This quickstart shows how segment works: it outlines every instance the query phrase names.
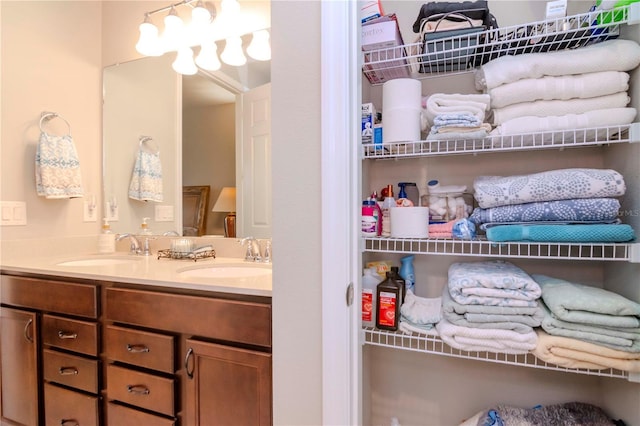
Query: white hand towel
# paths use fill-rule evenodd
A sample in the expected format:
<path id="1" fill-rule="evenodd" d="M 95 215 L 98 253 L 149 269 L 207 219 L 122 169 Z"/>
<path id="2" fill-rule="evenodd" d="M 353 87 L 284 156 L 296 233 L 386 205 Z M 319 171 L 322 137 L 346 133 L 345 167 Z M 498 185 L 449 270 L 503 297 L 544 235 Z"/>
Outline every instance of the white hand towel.
<path id="1" fill-rule="evenodd" d="M 474 116 L 481 122 L 485 122 L 485 113 L 489 110 L 490 98 L 489 94 L 449 94 L 437 93 L 428 97 L 426 101 L 426 107 L 423 111 L 428 122 L 433 125 L 436 116 L 446 114 L 469 114 Z"/>
<path id="2" fill-rule="evenodd" d="M 152 153 L 147 151 L 143 146 L 138 151 L 129 187 L 129 197 L 134 200 L 163 202 L 162 172 L 159 152 Z"/>
<path id="3" fill-rule="evenodd" d="M 557 76 L 575 74 L 583 74 L 602 71 L 629 71 L 637 67 L 640 63 L 640 45 L 632 40 L 614 39 L 577 49 L 568 49 L 551 52 L 535 53 L 516 55 L 505 55 L 490 61 L 477 70 L 475 74 L 475 81 L 476 89 L 483 91 L 526 78 L 539 78 L 545 76 Z"/>
<path id="4" fill-rule="evenodd" d="M 569 114 L 578 114 L 590 111 L 609 108 L 623 108 L 627 106 L 630 100 L 626 92 L 617 92 L 619 93 L 584 99 L 579 99 L 540 101 L 530 102 L 515 104 L 493 110 L 493 125 L 499 125 L 515 118 L 526 116 L 535 116 L 539 117 L 564 115 Z"/>
<path id="5" fill-rule="evenodd" d="M 434 298 L 425 298 L 414 295 L 412 291 L 407 291 L 405 300 L 401 307 L 401 314 L 414 324 L 436 324 L 441 318 L 441 310 L 442 300 L 440 297 Z"/>
<path id="6" fill-rule="evenodd" d="M 38 195 L 51 199 L 62 199 L 82 197 L 83 193 L 82 183 L 79 160 L 71 135 L 59 136 L 50 135 L 41 131 L 39 142 L 37 146 L 35 162 L 36 187 Z"/>
<path id="7" fill-rule="evenodd" d="M 590 98 L 628 91 L 629 74 L 625 72 L 611 71 L 605 71 L 578 75 L 548 76 L 540 78 L 524 79 L 498 86 L 489 90 L 492 108 L 502 108 L 509 105 L 540 100 L 565 100 L 575 98 Z"/>

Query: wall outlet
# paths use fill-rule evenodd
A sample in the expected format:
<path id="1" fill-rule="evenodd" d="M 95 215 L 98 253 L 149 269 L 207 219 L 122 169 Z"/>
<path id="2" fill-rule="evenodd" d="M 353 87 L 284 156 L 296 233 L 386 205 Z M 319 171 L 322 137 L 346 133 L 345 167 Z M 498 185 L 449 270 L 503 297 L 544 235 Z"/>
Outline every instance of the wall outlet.
<path id="1" fill-rule="evenodd" d="M 97 222 L 97 210 L 95 200 L 83 200 L 83 222 Z"/>
<path id="2" fill-rule="evenodd" d="M 169 222 L 174 221 L 174 205 L 155 205 L 155 222 Z"/>
<path id="3" fill-rule="evenodd" d="M 2 201 L 0 204 L 1 215 L 0 218 L 0 226 L 20 226 L 27 225 L 26 202 L 14 201 Z"/>

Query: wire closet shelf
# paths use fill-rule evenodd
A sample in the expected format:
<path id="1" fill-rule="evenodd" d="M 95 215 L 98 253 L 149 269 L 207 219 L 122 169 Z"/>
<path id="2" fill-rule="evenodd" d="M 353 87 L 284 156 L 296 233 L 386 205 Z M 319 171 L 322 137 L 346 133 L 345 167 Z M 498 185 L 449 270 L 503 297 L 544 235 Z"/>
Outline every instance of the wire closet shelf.
<path id="1" fill-rule="evenodd" d="M 436 41 L 424 43 L 420 41 L 399 46 L 363 52 L 363 74 L 372 81 L 378 80 L 375 76 L 388 71 L 406 71 L 408 77 L 420 79 L 470 72 L 487 62 L 501 56 L 554 51 L 580 47 L 618 37 L 621 24 L 635 24 L 640 18 L 640 4 L 632 4 L 606 11 L 593 11 L 561 18 L 544 20 L 517 25 L 489 29 L 468 35 L 441 38 Z M 381 80 L 373 85 L 383 84 Z"/>

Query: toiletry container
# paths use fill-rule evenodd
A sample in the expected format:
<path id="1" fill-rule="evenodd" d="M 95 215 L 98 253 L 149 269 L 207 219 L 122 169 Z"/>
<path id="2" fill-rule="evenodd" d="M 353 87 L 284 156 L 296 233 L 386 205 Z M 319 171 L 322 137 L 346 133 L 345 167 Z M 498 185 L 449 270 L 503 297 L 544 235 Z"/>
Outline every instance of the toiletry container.
<path id="1" fill-rule="evenodd" d="M 410 200 L 414 206 L 420 206 L 419 197 L 419 193 L 416 182 L 401 182 L 397 184 L 401 189 L 401 194 L 399 194 L 399 198 L 406 198 Z"/>
<path id="2" fill-rule="evenodd" d="M 148 217 L 144 217 L 140 226 L 139 235 L 152 235 L 152 233 L 148 226 L 148 225 L 147 221 L 151 219 Z"/>
<path id="3" fill-rule="evenodd" d="M 405 280 L 405 288 L 407 292 L 410 291 L 415 294 L 415 278 L 414 269 L 413 265 L 414 255 L 409 255 L 401 258 L 401 266 L 399 271 L 399 275 Z"/>
<path id="4" fill-rule="evenodd" d="M 375 214 L 375 208 L 366 201 L 365 200 L 362 207 L 361 228 L 363 237 L 373 237 L 377 236 L 377 218 Z"/>
<path id="5" fill-rule="evenodd" d="M 392 208 L 395 208 L 396 204 L 393 193 L 393 185 L 387 185 L 387 193 L 382 204 L 381 211 L 382 209 L 382 230 L 381 235 L 384 237 L 391 237 L 391 219 L 390 212 Z"/>
<path id="6" fill-rule="evenodd" d="M 373 267 L 365 268 L 363 272 L 362 283 L 362 327 L 375 327 L 376 299 L 376 287 L 382 281 L 377 273 L 377 269 L 374 265 Z"/>
<path id="7" fill-rule="evenodd" d="M 400 305 L 401 289 L 395 278 L 395 272 L 389 271 L 385 280 L 378 284 L 376 290 L 376 328 L 383 330 L 396 331 L 398 328 L 400 317 Z"/>
<path id="8" fill-rule="evenodd" d="M 98 252 L 101 254 L 105 254 L 114 253 L 116 248 L 116 243 L 115 234 L 111 231 L 110 226 L 107 219 L 103 217 L 103 223 L 102 227 L 101 232 L 98 237 Z"/>

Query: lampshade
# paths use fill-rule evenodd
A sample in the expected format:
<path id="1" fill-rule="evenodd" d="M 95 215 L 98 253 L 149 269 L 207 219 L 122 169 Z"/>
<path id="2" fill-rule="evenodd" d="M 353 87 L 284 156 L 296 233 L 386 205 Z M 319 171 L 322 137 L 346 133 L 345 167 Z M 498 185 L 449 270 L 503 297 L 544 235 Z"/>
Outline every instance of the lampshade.
<path id="1" fill-rule="evenodd" d="M 197 68 L 194 62 L 193 57 L 193 50 L 188 47 L 181 47 L 178 51 L 175 61 L 172 64 L 172 68 L 177 72 L 181 74 L 188 75 L 193 75 L 197 73 Z"/>
<path id="2" fill-rule="evenodd" d="M 158 34 L 158 28 L 152 23 L 148 14 L 147 14 L 143 23 L 139 27 L 140 36 L 135 48 L 141 54 L 147 56 L 160 56 L 164 53 L 160 44 L 160 40 Z"/>
<path id="3" fill-rule="evenodd" d="M 209 10 L 203 4 L 202 0 L 198 0 L 191 14 L 192 18 L 191 21 L 192 25 L 199 27 L 209 24 L 212 16 Z"/>
<path id="4" fill-rule="evenodd" d="M 247 54 L 254 59 L 262 61 L 266 61 L 271 59 L 271 49 L 269 41 L 269 32 L 266 30 L 260 30 L 253 33 L 252 41 L 247 48 Z"/>
<path id="5" fill-rule="evenodd" d="M 236 212 L 236 187 L 224 187 L 220 193 L 212 210 L 214 212 Z"/>
<path id="6" fill-rule="evenodd" d="M 201 47 L 200 51 L 195 61 L 197 65 L 201 68 L 211 71 L 215 71 L 221 68 L 221 64 L 218 58 L 217 53 L 217 45 L 213 42 L 209 43 L 204 43 Z"/>
<path id="7" fill-rule="evenodd" d="M 236 66 L 240 66 L 246 64 L 246 58 L 242 50 L 242 41 L 241 37 L 237 36 L 238 37 L 231 37 L 226 39 L 225 49 L 223 51 L 220 57 L 222 61 L 229 65 Z"/>
<path id="8" fill-rule="evenodd" d="M 162 42 L 166 51 L 178 50 L 182 44 L 184 25 L 183 21 L 178 15 L 174 6 L 172 6 L 169 14 L 164 19 L 165 27 L 162 36 Z"/>

